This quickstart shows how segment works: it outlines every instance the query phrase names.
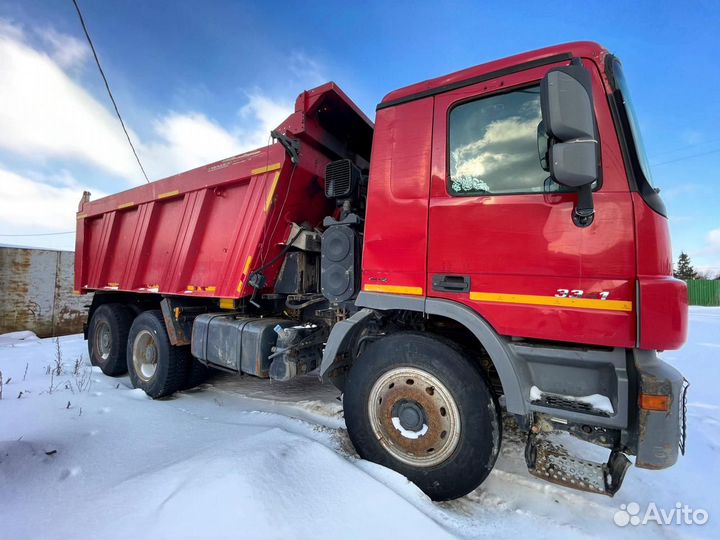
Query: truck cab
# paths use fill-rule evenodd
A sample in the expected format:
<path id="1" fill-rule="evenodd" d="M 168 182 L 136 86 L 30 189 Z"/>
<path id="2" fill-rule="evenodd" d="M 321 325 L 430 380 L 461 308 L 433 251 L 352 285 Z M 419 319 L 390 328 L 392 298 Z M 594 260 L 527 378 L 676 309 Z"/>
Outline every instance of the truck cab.
<path id="1" fill-rule="evenodd" d="M 129 371 L 132 383 L 156 398 L 199 383 L 208 367 L 283 381 L 314 370 L 342 392 L 348 434 L 360 456 L 402 472 L 436 501 L 461 497 L 482 483 L 494 466 L 505 426 L 513 424 L 526 435 L 525 458 L 530 473 L 549 482 L 611 496 L 620 488 L 632 455 L 638 468 L 661 469 L 673 465 L 684 448 L 686 380 L 657 354 L 683 345 L 687 331 L 687 294 L 684 283 L 673 278 L 667 212 L 652 180 L 620 61 L 596 43 L 580 42 L 546 48 L 477 66 L 391 92 L 379 103 L 373 124 L 333 82 L 300 94 L 293 114 L 272 133 L 272 145 L 94 202 L 84 195 L 78 214 L 76 290 L 95 293 L 86 326 L 91 360 L 110 376 Z M 597 463 L 571 453 L 562 442 L 568 435 L 607 449 L 607 459 Z"/>
<path id="2" fill-rule="evenodd" d="M 362 287 L 355 304 L 388 314 L 394 310 L 423 314 L 423 331 L 448 337 L 483 356 L 490 365 L 486 372 L 503 398 L 503 405 L 530 433 L 527 452 L 529 470 L 542 478 L 596 492 L 615 493 L 626 465 L 621 450 L 637 455 L 637 467 L 663 468 L 675 462 L 682 437 L 684 382 L 679 373 L 657 359 L 655 351 L 680 347 L 687 337 L 687 295 L 684 282 L 673 278 L 666 209 L 652 181 L 620 61 L 595 43 L 574 43 L 511 57 L 390 92 L 377 107 L 364 236 Z M 611 482 L 573 477 L 560 467 L 562 453 L 544 442 L 545 434 L 560 430 L 609 448 L 612 456 L 599 470 L 616 472 Z M 663 418 L 664 426 L 652 435 L 645 427 Z M 656 409 L 641 406 L 654 400 L 666 404 Z M 585 146 L 583 151 L 572 157 L 563 152 Z"/>

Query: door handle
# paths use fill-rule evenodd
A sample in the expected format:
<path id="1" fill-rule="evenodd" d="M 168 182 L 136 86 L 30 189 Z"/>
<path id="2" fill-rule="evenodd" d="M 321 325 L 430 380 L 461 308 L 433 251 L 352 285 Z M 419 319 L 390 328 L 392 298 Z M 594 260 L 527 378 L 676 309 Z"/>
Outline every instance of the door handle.
<path id="1" fill-rule="evenodd" d="M 471 281 L 469 276 L 455 275 L 445 275 L 437 274 L 433 276 L 432 285 L 433 290 L 440 292 L 448 292 L 461 293 L 470 291 L 470 285 Z"/>

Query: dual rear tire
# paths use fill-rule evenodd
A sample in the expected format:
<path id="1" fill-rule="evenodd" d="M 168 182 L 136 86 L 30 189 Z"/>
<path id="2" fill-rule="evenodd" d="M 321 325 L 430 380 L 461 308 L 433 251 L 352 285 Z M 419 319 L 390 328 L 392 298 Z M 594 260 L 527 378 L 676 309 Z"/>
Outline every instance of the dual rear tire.
<path id="1" fill-rule="evenodd" d="M 100 306 L 95 310 L 91 319 L 88 331 L 88 348 L 91 364 L 100 368 L 104 374 L 111 376 L 118 376 L 127 372 L 127 362 L 126 355 L 128 336 L 133 320 L 133 313 L 126 305 L 115 303 L 108 303 Z"/>
<path id="2" fill-rule="evenodd" d="M 158 398 L 167 396 L 181 389 L 185 380 L 188 369 L 188 364 L 193 361 L 188 347 L 178 347 L 171 345 L 162 315 L 158 309 L 143 312 L 135 318 L 129 331 L 127 345 L 127 367 L 130 379 L 133 387 L 143 389 L 151 398 Z"/>
<path id="3" fill-rule="evenodd" d="M 89 354 L 92 364 L 98 366 L 106 375 L 116 376 L 128 373 L 133 387 L 143 389 L 151 398 L 159 398 L 167 396 L 179 390 L 187 389 L 202 383 L 207 375 L 207 368 L 192 357 L 188 346 L 173 346 L 170 341 L 160 309 L 145 311 L 134 317 L 134 313 L 126 305 L 111 303 L 101 305 L 94 313 L 89 326 L 88 339 Z"/>

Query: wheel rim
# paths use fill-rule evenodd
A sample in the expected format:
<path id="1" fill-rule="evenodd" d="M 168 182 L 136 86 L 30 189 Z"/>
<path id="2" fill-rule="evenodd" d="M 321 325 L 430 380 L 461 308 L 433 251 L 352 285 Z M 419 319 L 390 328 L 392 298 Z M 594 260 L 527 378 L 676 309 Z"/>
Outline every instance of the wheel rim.
<path id="1" fill-rule="evenodd" d="M 403 367 L 389 370 L 377 380 L 371 389 L 368 410 L 371 426 L 375 436 L 386 451 L 401 462 L 418 467 L 431 467 L 443 462 L 451 455 L 457 447 L 460 437 L 460 418 L 456 402 L 447 388 L 439 379 L 427 372 L 416 368 Z"/>
<path id="2" fill-rule="evenodd" d="M 147 330 L 141 330 L 135 338 L 133 345 L 133 365 L 135 373 L 144 381 L 148 381 L 153 378 L 157 370 L 157 365 L 159 356 L 159 352 L 154 334 Z"/>
<path id="3" fill-rule="evenodd" d="M 112 339 L 111 338 L 111 331 L 107 322 L 99 320 L 95 327 L 94 340 L 94 346 L 99 357 L 103 360 L 107 360 L 110 356 Z"/>

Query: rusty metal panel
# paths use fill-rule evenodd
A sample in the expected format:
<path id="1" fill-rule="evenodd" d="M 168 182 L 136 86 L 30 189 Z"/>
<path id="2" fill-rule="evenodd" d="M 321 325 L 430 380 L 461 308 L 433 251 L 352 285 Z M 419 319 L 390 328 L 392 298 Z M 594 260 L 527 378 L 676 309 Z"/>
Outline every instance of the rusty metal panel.
<path id="1" fill-rule="evenodd" d="M 0 247 L 0 289 L 3 299 L 0 305 L 0 333 L 24 330 L 31 330 L 41 337 L 46 337 L 81 332 L 86 310 L 85 305 L 90 303 L 91 296 L 73 296 L 73 275 L 74 253 L 37 249 L 6 247 Z"/>
<path id="2" fill-rule="evenodd" d="M 92 295 L 81 295 L 73 294 L 74 276 L 74 252 L 63 251 L 57 252 L 58 258 L 54 293 L 55 291 L 53 314 L 53 336 L 72 334 L 81 332 L 87 315 L 87 307 L 92 303 Z"/>

